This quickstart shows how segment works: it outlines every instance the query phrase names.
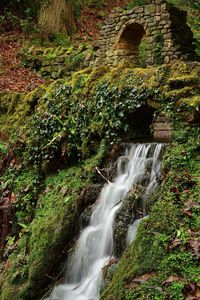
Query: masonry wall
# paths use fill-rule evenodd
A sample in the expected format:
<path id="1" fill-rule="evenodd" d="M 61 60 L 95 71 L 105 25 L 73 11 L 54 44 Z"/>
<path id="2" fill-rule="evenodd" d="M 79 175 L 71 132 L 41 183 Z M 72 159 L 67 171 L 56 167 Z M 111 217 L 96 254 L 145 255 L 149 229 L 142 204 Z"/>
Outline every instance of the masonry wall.
<path id="1" fill-rule="evenodd" d="M 139 28 L 143 28 L 146 41 L 146 65 L 154 65 L 173 62 L 179 59 L 186 60 L 194 59 L 195 53 L 192 43 L 193 43 L 193 36 L 191 31 L 186 22 L 187 15 L 185 11 L 181 11 L 171 4 L 168 4 L 161 0 L 157 1 L 152 1 L 153 3 L 135 8 L 129 11 L 120 13 L 116 11 L 111 14 L 107 22 L 103 27 L 101 32 L 101 36 L 99 40 L 99 48 L 97 52 L 97 57 L 94 63 L 96 65 L 105 65 L 112 66 L 124 61 L 128 62 L 136 66 L 138 63 L 138 44 L 132 51 L 128 51 L 124 45 L 130 43 L 130 37 L 127 43 L 121 38 L 126 28 L 134 25 L 136 29 L 134 34 L 134 27 L 132 32 L 133 42 L 138 43 L 137 36 Z M 121 39 L 123 40 L 121 44 Z"/>

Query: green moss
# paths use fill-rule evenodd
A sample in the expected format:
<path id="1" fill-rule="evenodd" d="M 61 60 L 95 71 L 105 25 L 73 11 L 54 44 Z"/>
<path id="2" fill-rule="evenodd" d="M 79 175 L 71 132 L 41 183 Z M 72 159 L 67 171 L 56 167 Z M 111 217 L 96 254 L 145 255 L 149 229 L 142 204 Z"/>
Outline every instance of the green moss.
<path id="1" fill-rule="evenodd" d="M 44 184 L 43 192 L 40 194 L 35 213 L 35 217 L 33 221 L 30 225 L 28 231 L 23 233 L 23 235 L 19 241 L 18 246 L 10 256 L 8 261 L 9 269 L 4 271 L 0 279 L 0 283 L 2 286 L 2 293 L 0 299 L 6 300 L 11 298 L 15 290 L 15 299 L 35 299 L 35 295 L 37 295 L 41 286 L 48 281 L 48 275 L 59 260 L 59 255 L 58 255 L 72 238 L 76 232 L 77 228 L 75 225 L 78 216 L 84 207 L 84 203 L 79 202 L 81 191 L 91 185 L 95 167 L 99 165 L 105 153 L 105 146 L 103 142 L 97 154 L 83 163 L 70 168 L 59 171 L 47 177 Z M 29 172 L 18 177 L 16 185 L 16 189 L 24 189 L 24 184 L 34 175 Z"/>
<path id="2" fill-rule="evenodd" d="M 26 95 L 22 93 L 9 93 L 5 94 L 1 99 L 0 97 L 0 110 L 2 113 L 0 119 L 1 131 L 4 132 L 8 132 L 11 136 L 11 133 L 17 131 L 17 132 L 22 131 L 22 133 L 27 124 L 29 120 L 29 116 L 34 113 L 36 104 L 37 105 L 38 101 L 44 93 L 46 89 L 45 90 L 45 86 L 39 86 L 37 89 L 31 92 Z"/>
<path id="3" fill-rule="evenodd" d="M 174 87 L 182 85 L 182 86 L 186 85 L 189 86 L 187 85 L 192 85 L 199 84 L 199 76 L 187 75 L 184 76 L 174 77 L 169 80 L 169 83 L 170 87 Z"/>
<path id="4" fill-rule="evenodd" d="M 0 158 L 3 158 L 7 153 L 8 155 L 8 146 L 5 142 L 1 141 L 0 142 Z"/>
<path id="5" fill-rule="evenodd" d="M 184 213 L 189 201 L 198 201 L 199 185 L 199 180 L 200 164 L 197 157 L 199 142 L 196 138 L 198 135 L 199 129 L 195 127 L 193 129 L 182 126 L 177 129 L 173 144 L 168 149 L 165 155 L 164 162 L 164 173 L 165 179 L 156 194 L 152 197 L 151 202 L 150 216 L 140 224 L 137 234 L 136 240 L 122 257 L 109 287 L 103 293 L 101 299 L 166 299 L 167 296 L 171 299 L 184 299 L 183 289 L 185 285 L 199 281 L 200 268 L 198 262 L 197 255 L 190 245 L 190 241 L 194 240 L 198 230 L 199 222 L 197 215 L 200 205 L 191 209 L 191 216 Z M 153 278 L 147 279 L 139 285 L 132 284 L 132 280 L 146 274 L 151 274 L 153 271 Z M 165 282 L 171 275 L 174 278 L 170 284 L 165 284 Z M 178 241 L 177 245 L 174 241 Z"/>
<path id="6" fill-rule="evenodd" d="M 163 66 L 144 69 L 138 68 L 134 69 L 120 65 L 112 70 L 99 67 L 94 69 L 88 68 L 73 74 L 69 80 L 60 79 L 47 86 L 43 86 L 26 95 L 1 94 L 0 107 L 1 112 L 0 121 L 2 132 L 13 132 L 17 135 L 22 130 L 23 146 L 15 153 L 18 164 L 22 163 L 21 169 L 16 172 L 9 166 L 4 175 L 3 184 L 16 194 L 17 220 L 14 227 L 18 230 L 18 244 L 8 259 L 7 266 L 0 278 L 2 289 L 1 300 L 10 300 L 15 292 L 19 299 L 35 299 L 36 292 L 47 283 L 54 266 L 60 260 L 57 256 L 74 235 L 73 225 L 83 207 L 80 203 L 79 195 L 83 189 L 91 185 L 92 181 L 90 174 L 94 174 L 94 168 L 101 160 L 103 153 L 109 144 L 122 136 L 133 138 L 136 134 L 130 123 L 132 113 L 145 104 L 167 111 L 173 107 L 169 114 L 177 122 L 177 110 L 182 102 L 187 101 L 186 94 L 181 95 L 181 89 L 177 88 L 169 92 L 177 94 L 178 101 L 172 101 L 172 95 L 168 94 L 171 82 L 181 81 L 184 90 L 191 89 L 189 70 L 191 63 L 181 63 L 174 66 Z M 189 182 L 197 182 L 199 167 L 198 155 L 196 153 L 198 148 L 196 128 L 181 126 L 174 133 L 174 143 L 165 156 L 165 181 L 156 195 L 149 203 L 151 210 L 150 217 L 140 224 L 137 240 L 125 254 L 121 261 L 110 286 L 104 294 L 102 299 L 138 299 L 148 293 L 150 299 L 161 299 L 170 293 L 179 295 L 181 290 L 180 282 L 169 287 L 162 287 L 162 283 L 170 276 L 172 268 L 176 276 L 184 277 L 184 283 L 192 281 L 198 272 L 193 250 L 187 243 L 192 238 L 188 231 L 196 232 L 199 224 L 198 217 L 198 207 L 192 207 L 192 217 L 183 214 L 187 199 L 196 199 L 199 192 L 197 185 Z M 133 278 L 153 271 L 155 276 L 136 289 L 128 288 Z M 194 111 L 199 94 L 196 74 L 199 72 L 199 64 L 195 62 L 191 76 L 195 79 L 193 93 L 194 98 L 189 100 L 195 103 L 188 111 Z M 181 244 L 170 252 L 168 248 L 177 236 L 181 239 Z M 183 259 L 186 267 L 173 269 L 174 261 L 179 265 Z M 180 190 L 180 200 L 171 188 L 175 186 Z M 150 285 L 158 285 L 159 289 L 149 290 Z M 57 171 L 61 166 L 67 166 L 63 171 Z M 178 77 L 178 67 L 181 71 Z M 168 269 L 165 264 L 171 265 Z M 91 159 L 87 158 L 97 154 Z"/>
<path id="7" fill-rule="evenodd" d="M 196 94 L 199 90 L 199 88 L 195 89 L 196 88 L 186 86 L 186 87 L 179 89 L 171 91 L 166 92 L 165 95 L 168 98 L 170 98 L 174 100 L 174 101 L 184 98 L 192 97 L 195 93 L 196 91 Z"/>
<path id="8" fill-rule="evenodd" d="M 85 44 L 79 44 L 78 46 L 76 45 L 68 47 L 61 46 L 57 47 L 45 48 L 37 48 L 33 47 L 26 49 L 22 51 L 23 64 L 37 71 L 39 71 L 42 76 L 54 79 L 63 78 L 68 76 L 71 71 L 79 70 L 83 67 L 89 65 L 89 60 L 90 62 L 93 55 L 93 48 Z M 56 68 L 60 68 L 66 71 L 61 72 L 57 72 Z"/>
<path id="9" fill-rule="evenodd" d="M 196 108 L 200 107 L 200 95 L 198 95 L 193 97 L 187 98 L 183 98 L 185 99 L 180 100 L 179 105 L 185 104 L 189 106 L 195 107 Z"/>

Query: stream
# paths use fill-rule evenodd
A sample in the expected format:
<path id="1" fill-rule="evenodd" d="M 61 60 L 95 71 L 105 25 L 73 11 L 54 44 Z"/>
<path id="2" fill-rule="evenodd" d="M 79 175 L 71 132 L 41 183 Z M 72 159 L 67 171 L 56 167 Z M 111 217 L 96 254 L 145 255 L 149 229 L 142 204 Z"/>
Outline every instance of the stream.
<path id="1" fill-rule="evenodd" d="M 119 157 L 116 163 L 117 175 L 113 182 L 105 184 L 101 192 L 100 196 L 92 213 L 89 224 L 86 228 L 81 231 L 80 236 L 75 247 L 75 251 L 68 264 L 67 279 L 66 283 L 55 287 L 52 292 L 48 300 L 95 300 L 99 299 L 99 293 L 102 283 L 102 268 L 107 265 L 114 256 L 113 250 L 114 244 L 113 236 L 115 221 L 115 217 L 128 193 L 138 184 L 142 185 L 142 200 L 143 214 L 140 219 L 135 220 L 127 229 L 127 245 L 131 244 L 134 240 L 136 236 L 138 226 L 142 219 L 147 217 L 146 202 L 148 195 L 154 192 L 158 184 L 158 179 L 160 175 L 160 167 L 162 154 L 165 144 L 157 143 L 145 143 L 141 144 L 130 144 L 125 151 L 124 155 Z"/>

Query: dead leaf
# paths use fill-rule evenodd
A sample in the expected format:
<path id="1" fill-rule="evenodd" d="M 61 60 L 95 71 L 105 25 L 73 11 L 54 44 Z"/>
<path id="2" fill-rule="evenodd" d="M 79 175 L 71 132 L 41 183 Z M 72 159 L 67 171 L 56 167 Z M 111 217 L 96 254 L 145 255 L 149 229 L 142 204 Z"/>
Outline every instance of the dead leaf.
<path id="1" fill-rule="evenodd" d="M 181 240 L 178 238 L 176 238 L 176 239 L 172 241 L 168 247 L 169 250 L 171 250 L 175 248 L 176 247 L 181 244 Z"/>
<path id="2" fill-rule="evenodd" d="M 200 258 L 200 240 L 196 239 L 193 239 L 189 240 L 189 245 L 193 252 L 197 258 Z"/>
<path id="3" fill-rule="evenodd" d="M 193 201 L 188 201 L 186 204 L 186 208 L 184 210 L 184 214 L 185 214 L 190 217 L 192 216 L 192 211 L 191 213 L 192 208 L 197 207 L 199 207 L 200 205 L 200 203 Z"/>
<path id="4" fill-rule="evenodd" d="M 183 281 L 184 279 L 184 278 L 177 276 L 169 276 L 165 282 L 164 283 L 168 285 L 169 285 L 174 282 L 177 281 Z"/>
<path id="5" fill-rule="evenodd" d="M 179 193 L 179 189 L 175 186 L 170 188 L 170 192 L 172 192 L 178 195 Z"/>
<path id="6" fill-rule="evenodd" d="M 11 192 L 8 197 L 8 199 L 11 203 L 15 202 L 16 198 L 16 195 L 12 192 Z"/>
<path id="7" fill-rule="evenodd" d="M 184 214 L 190 217 L 192 217 L 192 215 L 193 215 L 191 211 L 187 209 L 184 209 Z"/>

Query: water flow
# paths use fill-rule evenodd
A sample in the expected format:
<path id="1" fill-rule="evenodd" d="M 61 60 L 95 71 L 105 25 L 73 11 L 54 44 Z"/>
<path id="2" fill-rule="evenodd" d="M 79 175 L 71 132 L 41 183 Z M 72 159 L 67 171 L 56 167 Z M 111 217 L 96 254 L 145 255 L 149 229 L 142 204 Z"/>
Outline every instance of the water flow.
<path id="1" fill-rule="evenodd" d="M 68 283 L 56 287 L 53 291 L 49 299 L 54 300 L 97 300 L 99 297 L 99 292 L 102 280 L 102 269 L 109 261 L 113 256 L 113 230 L 115 217 L 122 204 L 123 200 L 129 191 L 137 184 L 143 185 L 145 192 L 145 196 L 149 194 L 155 189 L 160 166 L 160 157 L 162 144 L 153 144 L 137 144 L 133 145 L 127 149 L 124 156 L 120 157 L 117 161 L 117 175 L 114 181 L 105 185 L 101 192 L 100 199 L 95 208 L 91 216 L 89 226 L 82 231 L 76 246 L 75 252 L 68 267 L 67 277 Z M 136 230 L 131 235 L 129 242 L 135 238 Z M 145 197 L 144 198 L 144 208 L 145 206 Z M 130 227 L 128 232 L 131 232 Z"/>

